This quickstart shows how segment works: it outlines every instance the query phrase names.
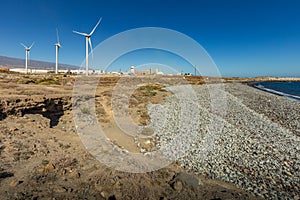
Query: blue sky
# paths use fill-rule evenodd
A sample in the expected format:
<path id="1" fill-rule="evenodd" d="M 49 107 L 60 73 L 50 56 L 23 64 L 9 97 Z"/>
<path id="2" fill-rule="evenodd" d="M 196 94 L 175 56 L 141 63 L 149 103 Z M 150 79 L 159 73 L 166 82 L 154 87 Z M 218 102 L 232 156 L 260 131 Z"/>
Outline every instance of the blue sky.
<path id="1" fill-rule="evenodd" d="M 281 1 L 273 0 L 252 1 L 242 0 L 208 0 L 204 1 L 198 0 L 173 1 L 169 0 L 141 0 L 137 1 L 129 0 L 86 1 L 30 0 L 1 0 L 0 25 L 0 55 L 21 58 L 25 58 L 25 51 L 19 43 L 22 42 L 29 46 L 35 40 L 35 45 L 31 51 L 31 59 L 55 62 L 55 56 L 56 26 L 59 30 L 61 43 L 63 47 L 60 52 L 60 62 L 70 64 L 81 65 L 85 57 L 85 38 L 72 33 L 72 29 L 83 32 L 89 32 L 100 17 L 104 18 L 92 37 L 93 46 L 116 34 L 130 29 L 142 27 L 161 27 L 176 30 L 192 38 L 202 45 L 212 58 L 223 76 L 262 76 L 266 75 L 281 76 L 300 76 L 300 0 L 290 0 Z M 192 69 L 187 68 L 182 70 L 193 72 Z"/>

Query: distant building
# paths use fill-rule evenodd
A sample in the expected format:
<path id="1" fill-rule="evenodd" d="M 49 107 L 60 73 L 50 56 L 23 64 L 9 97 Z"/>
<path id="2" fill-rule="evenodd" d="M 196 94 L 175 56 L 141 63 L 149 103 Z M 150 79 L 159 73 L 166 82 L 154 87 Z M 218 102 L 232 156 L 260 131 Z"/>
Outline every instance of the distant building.
<path id="1" fill-rule="evenodd" d="M 155 74 L 158 75 L 164 75 L 164 74 L 161 70 L 160 72 L 158 68 L 155 69 Z"/>
<path id="2" fill-rule="evenodd" d="M 144 71 L 137 71 L 136 70 L 135 75 L 142 76 L 150 75 L 151 74 L 151 70 L 148 70 Z"/>
<path id="3" fill-rule="evenodd" d="M 37 74 L 44 73 L 49 73 L 54 70 L 40 69 L 29 69 L 29 72 L 32 73 L 39 73 Z"/>
<path id="4" fill-rule="evenodd" d="M 22 73 L 26 73 L 26 69 L 24 68 L 13 68 L 11 69 L 10 70 L 10 71 Z M 30 71 L 29 69 L 28 71 Z"/>
<path id="5" fill-rule="evenodd" d="M 45 73 L 49 73 L 53 72 L 53 70 L 45 69 L 28 69 L 28 73 L 41 74 Z M 24 68 L 13 68 L 9 70 L 11 71 L 21 73 L 26 73 L 26 69 Z"/>

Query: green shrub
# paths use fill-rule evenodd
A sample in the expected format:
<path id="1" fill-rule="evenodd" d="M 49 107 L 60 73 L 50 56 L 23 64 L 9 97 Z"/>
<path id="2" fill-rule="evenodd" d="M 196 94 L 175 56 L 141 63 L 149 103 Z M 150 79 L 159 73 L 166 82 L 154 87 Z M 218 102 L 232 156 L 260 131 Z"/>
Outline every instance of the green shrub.
<path id="1" fill-rule="evenodd" d="M 90 114 L 90 109 L 87 107 L 83 107 L 85 108 L 81 108 L 81 112 L 84 114 Z"/>

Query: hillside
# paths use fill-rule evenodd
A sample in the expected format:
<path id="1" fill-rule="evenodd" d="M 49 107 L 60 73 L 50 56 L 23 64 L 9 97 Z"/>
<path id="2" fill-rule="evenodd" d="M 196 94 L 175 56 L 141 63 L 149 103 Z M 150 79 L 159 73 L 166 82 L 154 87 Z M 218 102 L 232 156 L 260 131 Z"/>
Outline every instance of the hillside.
<path id="1" fill-rule="evenodd" d="M 0 56 L 0 67 L 3 66 L 3 67 L 14 68 L 24 67 L 25 60 L 23 59 L 8 57 L 4 56 Z M 30 60 L 30 64 L 29 64 L 32 68 L 47 69 L 54 69 L 55 65 L 55 63 L 49 62 L 40 61 L 34 60 Z M 59 64 L 61 70 L 62 69 L 77 69 L 80 67 L 76 66 L 67 64 Z"/>

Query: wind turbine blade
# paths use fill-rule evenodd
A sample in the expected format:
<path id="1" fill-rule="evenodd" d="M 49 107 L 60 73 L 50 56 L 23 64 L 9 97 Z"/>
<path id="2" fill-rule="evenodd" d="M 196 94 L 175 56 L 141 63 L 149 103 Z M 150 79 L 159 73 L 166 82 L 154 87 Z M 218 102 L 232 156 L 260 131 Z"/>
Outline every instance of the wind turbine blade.
<path id="1" fill-rule="evenodd" d="M 89 43 L 91 51 L 92 59 L 93 61 L 93 50 L 92 45 L 91 38 L 89 38 Z"/>
<path id="2" fill-rule="evenodd" d="M 57 43 L 60 44 L 59 38 L 58 29 L 56 28 L 57 39 Z"/>
<path id="3" fill-rule="evenodd" d="M 19 43 L 26 49 L 28 47 L 23 44 L 24 43 Z"/>
<path id="4" fill-rule="evenodd" d="M 101 22 L 102 18 L 99 19 L 99 20 L 89 35 L 92 35 L 99 24 Z"/>
<path id="5" fill-rule="evenodd" d="M 33 42 L 31 46 L 28 48 L 31 49 L 32 48 L 35 42 Z"/>
<path id="6" fill-rule="evenodd" d="M 73 32 L 84 36 L 88 36 L 88 34 L 79 32 L 73 30 Z"/>

